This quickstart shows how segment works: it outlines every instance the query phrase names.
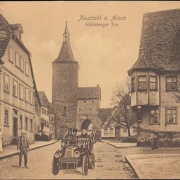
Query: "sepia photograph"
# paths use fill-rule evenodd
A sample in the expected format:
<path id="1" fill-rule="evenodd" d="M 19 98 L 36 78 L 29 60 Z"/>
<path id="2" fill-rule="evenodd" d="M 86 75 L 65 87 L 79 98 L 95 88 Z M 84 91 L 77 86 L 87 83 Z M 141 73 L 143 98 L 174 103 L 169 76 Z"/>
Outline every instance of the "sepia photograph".
<path id="1" fill-rule="evenodd" d="M 8 2 L 0 1 L 0 179 L 180 179 L 180 31 L 180 2 L 176 1 L 60 1 L 14 1 Z"/>

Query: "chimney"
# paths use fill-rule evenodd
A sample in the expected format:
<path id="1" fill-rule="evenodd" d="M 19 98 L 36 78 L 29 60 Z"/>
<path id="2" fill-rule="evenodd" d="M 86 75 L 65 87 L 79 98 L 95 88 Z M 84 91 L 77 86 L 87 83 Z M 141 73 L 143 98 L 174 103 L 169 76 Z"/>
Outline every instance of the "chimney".
<path id="1" fill-rule="evenodd" d="M 12 30 L 16 37 L 20 40 L 22 40 L 22 35 L 23 31 L 22 26 L 21 24 L 10 24 Z"/>

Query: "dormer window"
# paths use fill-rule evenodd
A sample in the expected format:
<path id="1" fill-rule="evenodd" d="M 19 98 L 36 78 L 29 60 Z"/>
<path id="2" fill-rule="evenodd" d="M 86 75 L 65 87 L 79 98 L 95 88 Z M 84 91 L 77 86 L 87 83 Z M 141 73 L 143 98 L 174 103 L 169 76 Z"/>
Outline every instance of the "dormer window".
<path id="1" fill-rule="evenodd" d="M 166 91 L 169 92 L 177 91 L 177 76 L 168 76 L 170 77 L 166 77 Z"/>

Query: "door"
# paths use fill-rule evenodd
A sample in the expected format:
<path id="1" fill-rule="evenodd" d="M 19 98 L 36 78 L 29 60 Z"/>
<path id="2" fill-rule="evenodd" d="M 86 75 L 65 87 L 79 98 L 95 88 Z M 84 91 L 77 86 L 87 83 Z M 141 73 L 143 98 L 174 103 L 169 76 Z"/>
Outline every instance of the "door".
<path id="1" fill-rule="evenodd" d="M 13 134 L 16 139 L 18 136 L 18 118 L 14 117 L 13 120 Z"/>

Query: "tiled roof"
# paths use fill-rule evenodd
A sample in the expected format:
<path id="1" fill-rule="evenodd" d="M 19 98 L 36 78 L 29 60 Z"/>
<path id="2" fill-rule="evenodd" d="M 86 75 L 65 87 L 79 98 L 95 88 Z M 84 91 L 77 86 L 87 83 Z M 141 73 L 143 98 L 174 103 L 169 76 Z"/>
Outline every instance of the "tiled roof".
<path id="1" fill-rule="evenodd" d="M 77 99 L 96 99 L 100 98 L 101 100 L 101 91 L 100 87 L 78 87 L 77 92 Z"/>
<path id="2" fill-rule="evenodd" d="M 180 70 L 180 9 L 176 9 L 172 10 L 161 11 L 149 13 L 144 14 L 143 19 L 141 36 L 138 60 L 136 62 L 128 72 L 130 74 L 133 70 L 138 69 L 151 69 L 161 71 L 176 71 Z"/>
<path id="3" fill-rule="evenodd" d="M 44 91 L 38 91 L 39 96 L 41 104 L 48 108 L 50 105 L 50 104 Z"/>
<path id="4" fill-rule="evenodd" d="M 0 14 L 0 60 L 4 54 L 10 39 L 13 34 L 12 30 L 11 29 L 9 24 L 3 16 L 4 15 Z"/>

